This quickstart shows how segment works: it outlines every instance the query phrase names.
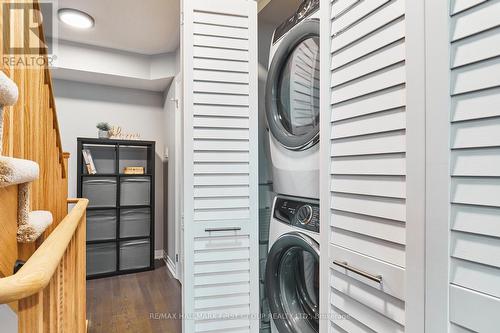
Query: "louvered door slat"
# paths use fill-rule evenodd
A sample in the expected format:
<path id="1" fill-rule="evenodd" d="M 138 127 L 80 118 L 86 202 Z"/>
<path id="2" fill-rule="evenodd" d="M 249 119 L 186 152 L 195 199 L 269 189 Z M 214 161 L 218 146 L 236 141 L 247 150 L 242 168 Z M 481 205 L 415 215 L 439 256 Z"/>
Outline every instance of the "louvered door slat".
<path id="1" fill-rule="evenodd" d="M 249 57 L 248 55 L 248 51 L 236 50 L 231 50 L 220 48 L 215 48 L 207 46 L 194 46 L 193 54 L 195 57 L 211 59 L 220 59 L 242 61 L 248 61 Z"/>
<path id="2" fill-rule="evenodd" d="M 184 20 L 183 31 L 184 69 L 184 171 L 184 220 L 185 250 L 184 313 L 194 316 L 184 321 L 185 332 L 254 332 L 258 330 L 258 320 L 251 319 L 251 314 L 258 313 L 258 258 L 252 254 L 258 252 L 257 141 L 258 132 L 257 87 L 256 2 L 244 0 L 183 1 Z"/>
<path id="3" fill-rule="evenodd" d="M 405 56 L 405 49 L 403 43 L 399 42 L 399 43 L 389 45 L 389 46 L 380 50 L 366 58 L 362 58 L 337 70 L 332 73 L 332 85 L 336 86 L 380 70 L 393 64 L 404 60 Z"/>
<path id="4" fill-rule="evenodd" d="M 249 74 L 240 72 L 232 72 L 212 70 L 204 69 L 194 69 L 194 80 L 199 81 L 204 81 L 221 82 L 225 83 L 228 82 L 245 84 L 249 84 Z"/>
<path id="5" fill-rule="evenodd" d="M 386 26 L 403 15 L 405 6 L 404 0 L 392 0 L 387 5 L 372 13 L 364 19 L 360 20 L 350 28 L 338 34 L 335 39 L 335 43 L 331 43 L 331 52 L 339 52 L 341 49 L 353 44 L 364 37 Z M 331 33 L 333 36 L 335 28 L 334 22 L 333 20 Z M 359 4 L 350 9 L 350 11 L 357 11 Z"/>
<path id="6" fill-rule="evenodd" d="M 343 50 L 343 52 L 338 54 L 330 60 L 332 70 L 345 65 L 365 55 L 375 51 L 381 48 L 396 42 L 404 38 L 404 20 L 400 18 L 373 32 L 358 42 Z"/>
<path id="7" fill-rule="evenodd" d="M 400 333 L 404 332 L 404 326 L 396 322 L 384 315 L 370 308 L 363 303 L 356 300 L 334 289 L 331 292 L 331 303 L 334 307 L 338 308 L 348 315 L 371 329 L 375 332 L 389 332 Z"/>
<path id="8" fill-rule="evenodd" d="M 205 11 L 202 9 L 198 10 L 193 12 L 193 22 L 196 23 L 215 25 L 226 27 L 231 27 L 239 29 L 243 29 L 248 28 L 249 23 L 245 16 L 233 15 L 229 14 L 225 15 L 221 13 L 214 12 L 212 8 Z"/>
<path id="9" fill-rule="evenodd" d="M 331 6 L 331 12 L 329 13 L 330 17 L 334 18 L 340 16 L 345 13 L 348 8 L 354 5 L 358 2 L 360 2 L 360 0 L 340 0 L 336 1 L 330 1 L 333 2 Z"/>
<path id="10" fill-rule="evenodd" d="M 354 118 L 358 116 L 372 114 L 397 108 L 401 108 L 405 106 L 405 90 L 403 85 L 380 91 L 373 94 L 367 95 L 357 99 L 336 105 L 336 112 L 332 114 L 332 120 L 341 120 Z"/>
<path id="11" fill-rule="evenodd" d="M 347 294 L 352 298 L 362 303 L 371 309 L 384 315 L 404 326 L 405 320 L 404 302 L 387 294 L 373 288 L 346 275 L 336 271 L 332 271 L 331 282 L 337 292 L 338 291 Z"/>
<path id="12" fill-rule="evenodd" d="M 457 15 L 452 18 L 452 25 L 453 27 L 451 35 L 451 41 L 453 42 L 487 30 L 494 27 L 498 26 L 498 18 L 500 15 L 500 2 L 493 0 L 491 1 L 486 1 L 480 5 L 463 12 Z"/>
<path id="13" fill-rule="evenodd" d="M 489 0 L 454 0 L 453 2 L 452 0 L 451 14 L 455 15 L 456 14 L 482 3 Z"/>
<path id="14" fill-rule="evenodd" d="M 500 109 L 497 107 L 500 103 L 500 88 L 495 88 L 473 93 L 469 93 L 464 95 L 454 96 L 451 101 L 451 118 L 454 122 L 500 116 Z M 498 33 L 500 36 L 500 31 Z"/>
<path id="15" fill-rule="evenodd" d="M 370 1 L 363 1 L 357 6 L 356 10 L 350 10 L 346 11 L 344 15 L 341 15 L 333 21 L 332 28 L 333 26 L 332 32 L 336 34 L 346 29 L 350 26 L 355 24 L 363 18 L 368 15 L 374 11 L 379 7 L 388 2 L 390 0 L 374 0 Z"/>
<path id="16" fill-rule="evenodd" d="M 365 156 L 343 157 L 331 158 L 331 173 L 341 175 L 382 175 L 405 176 L 406 162 L 404 154 L 379 154 L 381 155 Z"/>
<path id="17" fill-rule="evenodd" d="M 348 119 L 343 121 L 339 121 L 332 124 L 331 133 L 332 139 L 337 139 L 363 135 L 387 132 L 405 129 L 406 125 L 405 120 L 405 114 L 404 109 L 398 109 L 400 108 L 386 111 L 378 112 L 374 114 L 370 114 L 352 119 Z"/>
<path id="18" fill-rule="evenodd" d="M 500 52 L 500 34 L 498 28 L 491 31 L 485 32 L 483 35 L 475 36 L 453 43 L 451 51 L 453 56 L 451 60 L 452 67 L 455 68 L 493 57 L 497 56 Z"/>
<path id="19" fill-rule="evenodd" d="M 330 226 L 351 231 L 362 235 L 366 235 L 374 238 L 383 239 L 393 243 L 404 245 L 406 236 L 405 231 L 405 224 L 400 222 L 371 216 L 361 215 L 344 211 L 334 210 L 332 216 L 335 221 L 335 224 Z"/>

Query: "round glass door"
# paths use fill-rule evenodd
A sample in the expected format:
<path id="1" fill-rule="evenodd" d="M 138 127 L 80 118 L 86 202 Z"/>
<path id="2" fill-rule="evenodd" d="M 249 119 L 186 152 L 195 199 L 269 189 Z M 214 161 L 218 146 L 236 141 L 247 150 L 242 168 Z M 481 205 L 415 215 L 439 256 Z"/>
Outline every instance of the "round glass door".
<path id="1" fill-rule="evenodd" d="M 287 35 L 275 54 L 268 76 L 266 103 L 268 123 L 274 137 L 286 148 L 297 150 L 305 149 L 317 142 L 319 134 L 320 84 L 320 48 L 319 35 L 310 32 L 317 25 L 311 24 L 305 32 L 303 26 L 297 27 L 298 32 L 292 35 Z"/>
<path id="2" fill-rule="evenodd" d="M 278 117 L 284 129 L 291 135 L 300 137 L 308 134 L 317 132 L 319 124 L 319 38 L 308 38 L 298 45 L 288 59 L 285 66 L 282 70 L 278 84 L 278 93 L 276 102 L 278 107 Z"/>
<path id="3" fill-rule="evenodd" d="M 271 317 L 279 331 L 285 333 L 317 333 L 319 329 L 319 248 L 316 242 L 303 234 L 293 233 L 282 236 L 274 245 L 269 253 L 266 269 L 266 290 L 270 305 Z"/>

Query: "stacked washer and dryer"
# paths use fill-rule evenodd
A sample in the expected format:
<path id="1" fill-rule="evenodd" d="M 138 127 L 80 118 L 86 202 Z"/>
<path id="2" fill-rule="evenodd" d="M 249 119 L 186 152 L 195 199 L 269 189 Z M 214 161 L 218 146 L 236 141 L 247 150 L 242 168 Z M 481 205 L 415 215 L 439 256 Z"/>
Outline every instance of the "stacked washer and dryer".
<path id="1" fill-rule="evenodd" d="M 274 199 L 269 230 L 269 249 L 264 280 L 266 295 L 271 314 L 272 333 L 318 333 L 319 299 L 319 139 L 320 84 L 319 0 L 305 0 L 294 14 L 274 31 L 270 53 L 270 62 L 266 88 L 266 113 L 269 130 L 270 154 L 272 163 L 274 191 L 277 195 Z"/>

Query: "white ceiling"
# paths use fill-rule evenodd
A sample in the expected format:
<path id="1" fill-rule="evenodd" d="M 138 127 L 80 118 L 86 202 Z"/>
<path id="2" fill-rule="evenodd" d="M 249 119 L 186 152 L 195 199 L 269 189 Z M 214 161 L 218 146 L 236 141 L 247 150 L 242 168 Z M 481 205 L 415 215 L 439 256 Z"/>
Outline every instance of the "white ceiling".
<path id="1" fill-rule="evenodd" d="M 80 30 L 69 27 L 59 22 L 59 39 L 80 43 L 109 48 L 149 55 L 171 52 L 175 51 L 179 46 L 180 36 L 180 0 L 56 0 L 51 0 L 61 8 L 74 8 L 86 12 L 95 18 L 95 27 L 89 30 Z"/>

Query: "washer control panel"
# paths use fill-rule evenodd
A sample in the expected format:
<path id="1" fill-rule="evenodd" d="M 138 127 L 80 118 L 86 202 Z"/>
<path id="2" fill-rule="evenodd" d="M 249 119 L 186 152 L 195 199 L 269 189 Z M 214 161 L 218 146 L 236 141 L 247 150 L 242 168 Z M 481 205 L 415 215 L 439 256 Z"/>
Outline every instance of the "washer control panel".
<path id="1" fill-rule="evenodd" d="M 276 29 L 274 34 L 273 43 L 274 44 L 289 31 L 295 26 L 319 9 L 319 0 L 304 0 L 299 7 L 295 13 L 291 16 Z"/>
<path id="2" fill-rule="evenodd" d="M 274 212 L 274 218 L 284 223 L 292 226 L 310 231 L 319 233 L 320 226 L 319 217 L 320 212 L 319 209 L 319 202 L 311 200 L 303 201 L 297 199 L 284 197 L 278 197 L 275 199 Z"/>

